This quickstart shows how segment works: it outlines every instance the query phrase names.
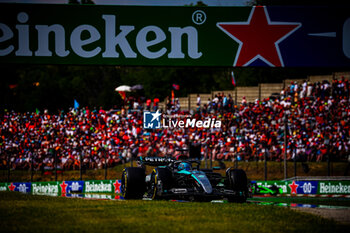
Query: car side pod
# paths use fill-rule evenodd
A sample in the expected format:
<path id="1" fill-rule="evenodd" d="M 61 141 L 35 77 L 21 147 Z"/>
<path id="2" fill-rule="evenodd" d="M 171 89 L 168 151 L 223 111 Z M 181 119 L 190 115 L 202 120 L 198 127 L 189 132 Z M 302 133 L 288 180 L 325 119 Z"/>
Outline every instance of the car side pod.
<path id="1" fill-rule="evenodd" d="M 121 180 L 121 192 L 124 199 L 142 199 L 143 196 L 146 190 L 145 173 L 145 169 L 138 167 L 128 167 L 123 170 Z"/>
<path id="2" fill-rule="evenodd" d="M 248 187 L 248 180 L 245 171 L 241 169 L 228 168 L 226 171 L 226 175 L 228 186 L 229 184 L 229 189 L 233 190 L 234 194 L 230 197 L 228 198 L 230 202 L 239 202 L 241 203 L 246 202 L 247 197 L 249 196 Z"/>

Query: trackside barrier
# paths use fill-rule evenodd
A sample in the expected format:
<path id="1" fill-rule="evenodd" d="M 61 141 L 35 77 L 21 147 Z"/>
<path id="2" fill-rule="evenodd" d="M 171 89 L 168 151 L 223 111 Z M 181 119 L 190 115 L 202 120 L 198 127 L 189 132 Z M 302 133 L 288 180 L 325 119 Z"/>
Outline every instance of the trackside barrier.
<path id="1" fill-rule="evenodd" d="M 267 187 L 272 186 L 270 185 L 275 185 L 283 190 L 283 194 L 303 194 L 326 195 L 350 195 L 350 181 L 311 181 L 256 181 L 258 185 L 261 185 Z"/>
<path id="2" fill-rule="evenodd" d="M 121 182 L 120 180 L 92 180 L 88 181 L 73 181 L 31 182 L 20 182 L 0 183 L 0 191 L 16 191 L 26 193 L 47 195 L 56 196 L 63 196 L 74 193 L 97 194 L 119 194 Z M 275 185 L 283 190 L 282 194 L 289 194 L 294 195 L 294 194 L 317 195 L 350 195 L 350 181 L 256 181 L 257 184 L 267 187 Z"/>
<path id="3" fill-rule="evenodd" d="M 67 181 L 35 182 L 20 182 L 0 183 L 0 191 L 17 191 L 25 193 L 37 194 L 55 196 L 65 196 L 69 194 L 76 193 L 94 194 L 98 193 L 109 194 L 116 194 L 120 193 L 120 180 L 93 180 L 91 181 Z"/>

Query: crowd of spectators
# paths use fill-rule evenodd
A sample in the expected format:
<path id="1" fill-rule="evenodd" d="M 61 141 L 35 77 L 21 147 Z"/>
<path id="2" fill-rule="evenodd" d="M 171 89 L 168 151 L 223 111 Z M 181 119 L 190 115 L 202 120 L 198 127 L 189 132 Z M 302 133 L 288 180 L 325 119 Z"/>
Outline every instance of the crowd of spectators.
<path id="1" fill-rule="evenodd" d="M 283 160 L 285 148 L 288 160 L 307 161 L 324 161 L 328 159 L 335 161 L 346 161 L 350 154 L 350 133 L 349 80 L 341 79 L 330 83 L 326 81 L 315 83 L 304 82 L 300 84 L 293 82 L 281 91 L 280 95 L 249 103 L 243 98 L 241 103 L 234 103 L 231 96 L 217 95 L 202 106 L 199 95 L 197 109 L 192 112 L 183 112 L 177 104 L 168 102 L 166 116 L 170 115 L 175 119 L 181 119 L 185 116 L 198 119 L 215 119 L 222 122 L 221 128 L 191 128 L 171 127 L 154 130 L 143 129 L 143 113 L 142 104 L 136 104 L 136 110 L 132 110 L 131 103 L 129 109 L 111 110 L 81 108 L 55 114 L 47 112 L 18 113 L 13 111 L 6 111 L 0 115 L 0 168 L 6 168 L 9 163 L 12 169 L 29 169 L 32 165 L 37 171 L 53 168 L 56 156 L 59 169 L 77 169 L 81 166 L 87 169 L 102 169 L 106 163 L 110 166 L 126 162 L 138 156 L 179 156 L 184 152 L 177 150 L 187 148 L 190 143 L 201 146 L 201 159 L 208 158 L 214 160 L 242 160 L 246 161 L 267 159 L 277 161 Z M 287 139 L 287 149 L 284 145 L 285 131 Z M 152 109 L 148 104 L 144 109 Z"/>

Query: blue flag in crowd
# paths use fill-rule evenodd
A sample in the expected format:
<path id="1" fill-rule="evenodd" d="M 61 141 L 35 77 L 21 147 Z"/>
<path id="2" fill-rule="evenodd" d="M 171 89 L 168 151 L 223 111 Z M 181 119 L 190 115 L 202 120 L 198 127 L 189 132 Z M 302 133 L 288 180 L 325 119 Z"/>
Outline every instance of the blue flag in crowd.
<path id="1" fill-rule="evenodd" d="M 75 109 L 79 108 L 79 104 L 76 99 L 75 101 L 74 99 L 74 107 Z"/>

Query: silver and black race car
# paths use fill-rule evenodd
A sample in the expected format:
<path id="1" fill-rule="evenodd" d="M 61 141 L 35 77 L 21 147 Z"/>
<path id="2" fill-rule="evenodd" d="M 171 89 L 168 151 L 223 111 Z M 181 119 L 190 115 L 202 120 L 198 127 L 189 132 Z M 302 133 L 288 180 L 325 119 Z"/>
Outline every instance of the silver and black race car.
<path id="1" fill-rule="evenodd" d="M 219 173 L 213 171 L 213 169 L 200 169 L 200 161 L 191 159 L 189 160 L 176 160 L 172 158 L 148 157 L 144 158 L 140 157 L 139 162 L 140 167 L 128 167 L 123 170 L 121 181 L 121 190 L 122 194 L 125 199 L 139 199 L 143 198 L 158 199 L 173 199 L 195 201 L 208 201 L 221 199 L 225 199 L 231 202 L 245 202 L 250 195 L 249 191 L 249 186 L 246 174 L 243 170 L 230 168 L 226 169 L 226 178 Z M 146 175 L 145 170 L 146 165 L 155 167 L 150 175 Z"/>

